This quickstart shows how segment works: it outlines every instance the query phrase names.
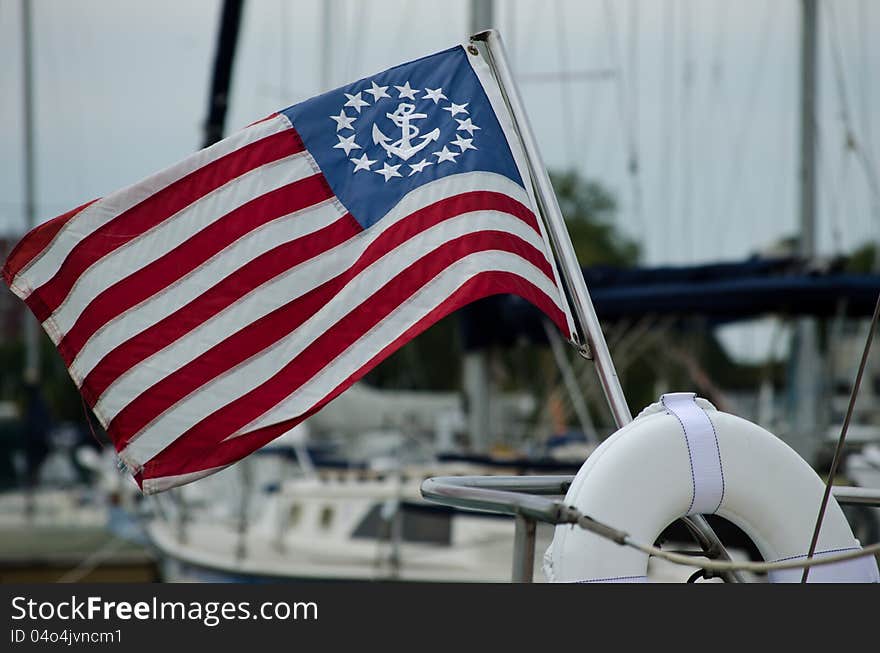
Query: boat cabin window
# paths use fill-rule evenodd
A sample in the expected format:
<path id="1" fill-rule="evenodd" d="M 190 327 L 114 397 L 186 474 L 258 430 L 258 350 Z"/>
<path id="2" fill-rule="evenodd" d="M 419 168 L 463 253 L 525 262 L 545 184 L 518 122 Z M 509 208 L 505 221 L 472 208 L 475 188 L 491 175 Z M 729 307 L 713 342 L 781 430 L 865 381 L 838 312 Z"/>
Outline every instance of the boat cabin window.
<path id="1" fill-rule="evenodd" d="M 321 511 L 320 516 L 319 523 L 321 528 L 325 529 L 329 528 L 332 522 L 334 514 L 333 508 L 330 506 L 324 506 Z"/>
<path id="2" fill-rule="evenodd" d="M 453 509 L 443 506 L 428 506 L 405 502 L 400 506 L 401 514 L 397 517 L 402 519 L 401 532 L 403 542 L 409 542 L 450 546 L 452 534 L 452 517 Z M 358 538 L 388 540 L 391 538 L 391 521 L 383 518 L 383 503 L 376 503 L 353 531 L 352 537 Z"/>
<path id="3" fill-rule="evenodd" d="M 300 520 L 302 512 L 302 506 L 298 503 L 293 503 L 289 509 L 287 521 L 287 526 L 292 528 L 297 526 Z"/>

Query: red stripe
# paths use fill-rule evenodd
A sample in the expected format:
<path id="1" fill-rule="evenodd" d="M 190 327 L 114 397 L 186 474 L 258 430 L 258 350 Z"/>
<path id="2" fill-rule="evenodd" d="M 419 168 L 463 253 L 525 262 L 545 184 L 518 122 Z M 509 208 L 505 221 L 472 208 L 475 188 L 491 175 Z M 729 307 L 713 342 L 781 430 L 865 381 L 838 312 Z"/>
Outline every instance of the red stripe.
<path id="1" fill-rule="evenodd" d="M 378 364 L 407 342 L 441 319 L 464 305 L 493 294 L 509 293 L 516 294 L 531 302 L 551 317 L 563 333 L 567 333 L 566 319 L 564 315 L 543 292 L 521 277 L 505 272 L 484 272 L 470 280 L 432 311 L 399 337 L 302 415 L 222 442 L 198 442 L 187 436 L 181 437 L 145 465 L 141 478 L 158 478 L 179 475 L 228 465 L 240 459 L 276 438 L 319 410 L 359 380 Z M 223 423 L 222 432 L 235 432 L 240 426 L 230 429 Z"/>
<path id="2" fill-rule="evenodd" d="M 54 239 L 57 234 L 73 217 L 98 200 L 95 199 L 52 219 L 30 231 L 15 247 L 10 254 L 2 271 L 2 275 L 8 285 L 12 286 L 14 278 L 19 272 L 40 254 Z"/>
<path id="3" fill-rule="evenodd" d="M 238 207 L 204 228 L 187 240 L 149 264 L 110 286 L 96 296 L 82 312 L 57 347 L 69 366 L 89 338 L 104 324 L 178 281 L 240 238 L 257 228 L 282 216 L 299 211 L 330 198 L 330 190 L 322 175 L 313 175 L 264 194 Z"/>
<path id="4" fill-rule="evenodd" d="M 286 130 L 264 138 L 217 159 L 167 186 L 133 207 L 125 211 L 82 240 L 73 248 L 52 278 L 29 296 L 27 304 L 42 323 L 61 303 L 82 273 L 98 260 L 176 214 L 203 196 L 251 170 L 304 150 L 302 142 L 294 130 Z"/>
<path id="5" fill-rule="evenodd" d="M 145 359 L 169 345 L 256 288 L 282 273 L 344 242 L 363 230 L 349 213 L 335 222 L 316 232 L 276 247 L 252 260 L 189 303 L 125 342 L 105 356 L 84 379 L 81 390 L 88 403 L 93 406 L 109 385 L 134 364 Z"/>
<path id="6" fill-rule="evenodd" d="M 506 232 L 484 231 L 465 235 L 445 243 L 409 266 L 312 342 L 270 380 L 223 407 L 189 430 L 185 435 L 196 440 L 220 441 L 278 403 L 314 375 L 409 298 L 453 263 L 475 252 L 494 250 L 509 251 L 537 266 L 544 255 L 530 245 Z M 126 434 L 136 434 L 153 419 L 208 381 L 267 348 L 292 331 L 327 302 L 324 292 L 315 292 L 299 301 L 295 301 L 255 322 L 159 382 L 123 409 L 109 425 L 109 431 L 119 447 Z"/>
<path id="7" fill-rule="evenodd" d="M 505 195 L 486 192 L 470 192 L 442 200 L 410 215 L 379 236 L 361 255 L 350 270 L 344 271 L 322 295 L 321 301 L 328 301 L 331 296 L 369 265 L 405 241 L 432 226 L 468 211 L 485 210 L 497 210 L 513 215 L 532 225 L 537 230 L 536 218 L 527 208 Z M 112 382 L 127 370 L 188 332 L 210 316 L 204 313 L 207 304 L 195 303 L 182 309 L 134 339 L 132 346 L 124 344 L 109 354 L 95 369 L 96 375 L 89 373 L 80 390 L 92 406 Z M 242 291 L 230 299 L 235 299 L 256 288 L 264 281 L 255 272 L 240 279 L 236 276 L 231 282 L 231 286 Z M 296 262 L 295 242 L 283 253 Z M 342 241 L 329 239 L 326 250 Z M 549 265 L 544 263 L 546 273 L 551 277 Z M 217 311 L 225 307 L 217 302 Z M 227 293 L 225 286 L 220 292 Z M 207 306 L 213 305 L 214 299 Z"/>
<path id="8" fill-rule="evenodd" d="M 330 300 L 350 281 L 367 267 L 410 237 L 409 233 L 421 226 L 418 219 L 411 223 L 408 219 L 385 232 L 369 246 L 353 266 L 343 273 L 250 324 L 145 390 L 118 413 L 108 426 L 117 444 L 126 442 L 153 419 L 207 382 L 269 346 L 298 327 Z M 473 251 L 490 248 L 507 249 L 514 247 L 513 251 L 530 261 L 552 279 L 552 270 L 542 253 L 509 233 L 491 232 L 477 232 L 446 243 L 421 259 L 419 265 L 430 260 L 443 262 L 442 255 L 453 256 L 449 263 Z M 422 285 L 445 268 L 448 263 L 432 269 L 425 265 L 421 270 Z M 431 225 L 445 214 L 435 211 L 420 211 L 421 217 Z M 431 276 L 424 276 L 429 269 L 435 270 Z M 445 204 L 444 200 L 429 208 Z M 367 305 L 372 306 L 375 302 L 371 300 Z M 475 248 L 468 249 L 472 242 Z"/>

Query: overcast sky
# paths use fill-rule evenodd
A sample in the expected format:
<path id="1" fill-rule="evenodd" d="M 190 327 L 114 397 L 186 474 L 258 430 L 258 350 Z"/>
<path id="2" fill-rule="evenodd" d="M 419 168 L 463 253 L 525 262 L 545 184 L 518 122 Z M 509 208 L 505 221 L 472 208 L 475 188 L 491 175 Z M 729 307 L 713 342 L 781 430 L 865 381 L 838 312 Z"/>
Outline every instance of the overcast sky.
<path id="1" fill-rule="evenodd" d="M 551 167 L 573 166 L 612 188 L 621 201 L 620 228 L 641 240 L 649 263 L 738 258 L 797 228 L 799 0 L 599 0 L 543 2 L 498 1 L 495 21 L 505 34 L 545 156 Z M 183 157 L 200 143 L 220 1 L 34 0 L 34 21 L 39 215 L 42 220 L 134 181 Z M 843 250 L 880 233 L 880 223 L 873 217 L 865 169 L 855 155 L 843 164 L 842 87 L 855 137 L 872 162 L 879 149 L 870 117 L 878 106 L 880 83 L 870 84 L 880 52 L 869 38 L 880 24 L 880 5 L 869 0 L 824 0 L 820 24 L 821 86 L 820 246 L 824 253 Z M 247 0 L 228 125 L 233 128 L 323 90 L 320 57 L 324 51 L 320 2 L 300 0 Z M 331 15 L 331 86 L 452 44 L 468 32 L 468 2 L 334 0 Z M 22 129 L 19 1 L 0 0 L 0 231 L 22 230 Z M 604 76 L 565 84 L 535 80 L 534 74 L 562 71 L 606 71 Z M 635 151 L 640 165 L 637 180 L 626 171 L 629 151 Z M 640 213 L 634 200 L 639 189 L 643 199 Z"/>
<path id="2" fill-rule="evenodd" d="M 641 243 L 647 263 L 680 263 L 744 257 L 797 230 L 800 0 L 508 0 L 496 2 L 496 24 L 505 36 L 544 155 L 550 167 L 573 167 L 610 187 L 620 200 L 618 227 Z M 199 147 L 220 6 L 220 0 L 34 0 L 38 213 L 41 221 L 133 182 L 182 158 Z M 231 130 L 318 92 L 456 43 L 468 33 L 468 2 L 333 0 L 328 49 L 321 28 L 322 6 L 318 0 L 246 0 L 228 126 Z M 845 252 L 863 241 L 880 237 L 880 219 L 871 209 L 870 175 L 880 150 L 880 128 L 870 123 L 880 104 L 878 71 L 880 3 L 869 0 L 823 0 L 820 21 L 820 90 L 819 244 L 822 254 Z M 19 0 L 0 1 L 0 233 L 19 233 L 23 230 L 21 27 Z M 599 73 L 567 84 L 538 76 L 562 71 Z M 845 152 L 845 115 L 864 158 Z M 330 80 L 322 79 L 320 60 L 323 52 L 330 52 Z M 638 176 L 627 173 L 629 152 L 638 160 Z"/>

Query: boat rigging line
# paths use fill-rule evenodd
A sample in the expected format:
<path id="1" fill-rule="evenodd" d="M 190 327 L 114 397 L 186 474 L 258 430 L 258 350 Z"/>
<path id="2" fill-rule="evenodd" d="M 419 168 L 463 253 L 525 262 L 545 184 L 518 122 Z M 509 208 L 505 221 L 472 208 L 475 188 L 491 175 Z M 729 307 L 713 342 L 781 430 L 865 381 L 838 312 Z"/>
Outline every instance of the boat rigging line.
<path id="1" fill-rule="evenodd" d="M 616 85 L 620 124 L 625 141 L 627 156 L 626 167 L 632 187 L 633 203 L 632 214 L 636 231 L 642 233 L 644 229 L 642 210 L 642 194 L 639 175 L 639 158 L 637 138 L 637 114 L 633 104 L 629 101 L 634 93 L 629 78 L 637 76 L 637 64 L 633 61 L 629 62 L 629 73 L 625 74 L 620 48 L 615 12 L 609 0 L 605 0 L 603 5 L 607 26 L 606 41 L 613 68 L 620 71 Z M 630 44 L 630 54 L 637 53 L 637 47 Z M 637 22 L 631 19 L 631 28 L 636 28 Z M 631 13 L 636 9 L 633 5 L 629 5 Z"/>
<path id="2" fill-rule="evenodd" d="M 631 176 L 633 197 L 633 210 L 639 232 L 644 232 L 643 201 L 640 172 L 639 133 L 640 116 L 639 111 L 639 73 L 640 13 L 639 0 L 630 0 L 629 51 L 628 56 L 630 88 L 630 132 L 632 147 L 628 164 L 628 170 Z"/>
<path id="3" fill-rule="evenodd" d="M 695 230 L 692 223 L 693 179 L 693 130 L 692 111 L 695 74 L 695 64 L 693 56 L 693 35 L 694 27 L 692 19 L 694 8 L 687 0 L 682 0 L 683 6 L 679 15 L 681 22 L 681 42 L 682 48 L 681 65 L 680 109 L 681 129 L 679 142 L 681 163 L 681 189 L 680 193 L 681 203 L 681 245 L 686 261 L 693 261 L 695 256 L 694 235 Z"/>
<path id="4" fill-rule="evenodd" d="M 723 124 L 722 110 L 726 112 L 729 104 L 726 91 L 724 63 L 722 57 L 726 49 L 727 22 L 728 3 L 722 3 L 714 9 L 715 15 L 711 60 L 709 74 L 709 81 L 706 85 L 704 124 L 700 134 L 706 134 L 705 138 L 709 140 L 712 147 L 721 149 L 723 131 L 714 127 L 718 124 Z M 719 208 L 715 205 L 720 194 L 721 182 L 719 178 L 721 169 L 717 157 L 711 157 L 706 164 L 707 177 L 711 182 L 711 191 L 704 201 L 708 217 L 713 221 L 719 219 Z"/>
<path id="5" fill-rule="evenodd" d="M 571 136 L 574 132 L 571 90 L 568 83 L 560 83 L 561 100 L 560 104 L 567 163 L 569 168 L 575 169 L 576 157 L 573 140 Z M 557 0 L 555 4 L 555 11 L 557 23 L 557 50 L 558 64 L 560 71 L 565 72 L 569 71 L 568 50 L 568 42 L 566 36 L 566 21 L 563 0 Z"/>
<path id="6" fill-rule="evenodd" d="M 849 151 L 854 152 L 864 172 L 871 200 L 872 212 L 876 219 L 880 220 L 880 184 L 877 179 L 876 170 L 869 150 L 863 146 L 856 136 L 850 108 L 843 62 L 842 48 L 840 44 L 836 14 L 833 5 L 829 3 L 825 5 L 828 10 L 828 33 L 831 46 L 833 66 L 837 91 L 840 103 L 840 118 L 844 124 L 845 134 L 845 142 L 844 147 Z"/>
<path id="7" fill-rule="evenodd" d="M 857 24 L 858 24 L 859 66 L 861 73 L 859 88 L 861 109 L 862 131 L 865 140 L 863 144 L 870 159 L 874 161 L 874 143 L 871 122 L 872 113 L 869 106 L 871 70 L 869 64 L 868 39 L 866 34 L 869 23 L 868 4 L 867 0 L 860 0 L 859 4 Z"/>
<path id="8" fill-rule="evenodd" d="M 851 391 L 848 408 L 842 425 L 841 432 L 832 461 L 817 519 L 808 554 L 808 559 L 812 559 L 815 552 L 819 535 L 830 495 L 833 482 L 841 460 L 847 432 L 861 384 L 862 379 L 870 351 L 874 333 L 880 316 L 880 296 L 878 296 L 856 377 Z M 806 584 L 810 568 L 805 567 L 801 582 Z"/>
<path id="9" fill-rule="evenodd" d="M 663 224 L 671 226 L 672 222 L 673 198 L 672 173 L 674 162 L 672 154 L 675 126 L 673 120 L 675 99 L 675 79 L 673 72 L 675 57 L 675 15 L 677 7 L 677 0 L 668 0 L 663 14 L 665 23 L 663 31 L 663 55 L 661 59 L 663 63 L 662 88 L 662 124 L 667 125 L 663 131 L 659 167 L 661 177 L 660 184 L 662 191 L 662 209 Z M 661 257 L 663 252 L 670 252 L 672 247 L 671 237 L 673 228 L 665 228 L 661 232 L 662 244 Z"/>
<path id="10" fill-rule="evenodd" d="M 778 3 L 768 1 L 763 16 L 760 31 L 754 51 L 753 67 L 749 80 L 749 87 L 746 97 L 745 109 L 741 114 L 742 119 L 736 129 L 731 145 L 735 150 L 732 157 L 732 164 L 727 178 L 729 182 L 724 203 L 717 208 L 715 215 L 719 215 L 723 207 L 727 212 L 727 219 L 719 221 L 718 227 L 717 241 L 723 245 L 728 242 L 727 226 L 740 223 L 734 211 L 742 206 L 740 200 L 743 196 L 741 180 L 744 172 L 746 153 L 762 85 L 767 67 L 767 51 L 772 30 L 777 23 L 776 19 Z"/>

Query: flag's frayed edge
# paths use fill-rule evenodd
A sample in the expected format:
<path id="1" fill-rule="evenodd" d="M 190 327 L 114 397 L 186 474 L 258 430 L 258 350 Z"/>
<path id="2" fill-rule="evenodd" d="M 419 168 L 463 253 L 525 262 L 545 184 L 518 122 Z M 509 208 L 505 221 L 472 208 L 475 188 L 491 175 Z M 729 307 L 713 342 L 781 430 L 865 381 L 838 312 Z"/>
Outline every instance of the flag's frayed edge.
<path id="1" fill-rule="evenodd" d="M 135 476 L 143 471 L 143 465 L 137 463 L 122 452 L 118 452 L 116 457 L 117 459 L 117 464 L 120 470 L 126 470 L 133 476 Z"/>

